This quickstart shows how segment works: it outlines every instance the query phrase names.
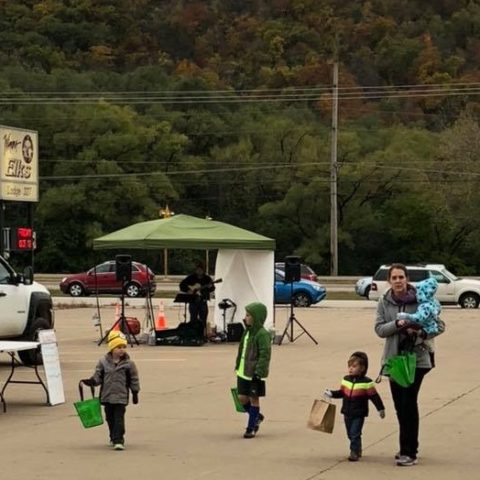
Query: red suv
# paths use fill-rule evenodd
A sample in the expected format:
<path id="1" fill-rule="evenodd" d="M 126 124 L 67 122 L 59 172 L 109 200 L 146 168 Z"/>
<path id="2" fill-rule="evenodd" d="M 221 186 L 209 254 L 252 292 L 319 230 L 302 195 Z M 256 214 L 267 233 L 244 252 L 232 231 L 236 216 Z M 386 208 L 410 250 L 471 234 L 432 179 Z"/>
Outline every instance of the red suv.
<path id="1" fill-rule="evenodd" d="M 105 293 L 122 294 L 122 282 L 116 279 L 116 262 L 112 260 L 103 263 L 83 273 L 75 274 L 64 277 L 60 283 L 60 288 L 63 293 L 67 293 L 74 297 L 86 296 L 95 293 L 101 294 Z M 132 262 L 132 280 L 125 285 L 125 294 L 129 297 L 137 297 L 142 295 L 146 295 L 149 290 L 152 296 L 156 289 L 155 277 L 154 273 L 145 265 L 137 262 Z"/>

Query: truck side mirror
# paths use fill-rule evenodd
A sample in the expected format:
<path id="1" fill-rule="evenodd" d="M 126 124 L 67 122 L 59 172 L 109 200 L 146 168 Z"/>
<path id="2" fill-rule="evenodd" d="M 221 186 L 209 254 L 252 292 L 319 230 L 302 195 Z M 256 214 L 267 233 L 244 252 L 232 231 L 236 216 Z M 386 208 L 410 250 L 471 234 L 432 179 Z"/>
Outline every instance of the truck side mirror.
<path id="1" fill-rule="evenodd" d="M 24 270 L 23 275 L 23 282 L 27 285 L 31 285 L 33 282 L 33 269 L 31 266 L 27 266 Z"/>

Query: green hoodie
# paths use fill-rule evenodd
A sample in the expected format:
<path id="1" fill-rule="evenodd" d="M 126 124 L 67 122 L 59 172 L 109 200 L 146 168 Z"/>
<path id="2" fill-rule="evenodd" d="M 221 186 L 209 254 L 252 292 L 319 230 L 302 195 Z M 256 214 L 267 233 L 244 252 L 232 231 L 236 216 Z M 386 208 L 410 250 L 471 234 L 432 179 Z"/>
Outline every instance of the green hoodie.
<path id="1" fill-rule="evenodd" d="M 237 355 L 235 368 L 238 376 L 246 379 L 250 379 L 254 376 L 265 378 L 268 376 L 271 353 L 271 336 L 263 326 L 267 316 L 267 309 L 265 305 L 259 302 L 255 302 L 246 306 L 245 309 L 253 318 L 253 324 L 247 327 L 241 338 Z M 244 357 L 242 362 L 242 356 Z"/>

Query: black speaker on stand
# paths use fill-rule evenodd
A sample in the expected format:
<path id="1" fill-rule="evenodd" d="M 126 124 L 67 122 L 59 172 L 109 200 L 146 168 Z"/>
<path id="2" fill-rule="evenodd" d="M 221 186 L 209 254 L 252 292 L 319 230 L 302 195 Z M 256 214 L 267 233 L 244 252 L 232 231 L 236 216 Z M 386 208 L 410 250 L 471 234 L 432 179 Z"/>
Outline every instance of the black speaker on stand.
<path id="1" fill-rule="evenodd" d="M 284 283 L 290 283 L 300 281 L 301 277 L 301 261 L 300 257 L 296 256 L 286 256 L 285 259 L 285 276 Z"/>
<path id="2" fill-rule="evenodd" d="M 122 281 L 123 283 L 130 282 L 132 278 L 132 260 L 131 255 L 119 254 L 121 255 L 116 255 L 115 259 L 116 269 L 116 281 Z"/>
<path id="3" fill-rule="evenodd" d="M 285 270 L 284 283 L 290 283 L 291 292 L 290 305 L 290 315 L 278 345 L 281 345 L 286 336 L 292 343 L 302 335 L 306 334 L 315 344 L 319 344 L 315 339 L 296 318 L 294 312 L 293 283 L 301 280 L 301 259 L 297 256 L 287 256 L 285 259 Z M 296 337 L 294 334 L 294 322 L 302 330 Z"/>
<path id="4" fill-rule="evenodd" d="M 100 345 L 107 340 L 109 333 L 117 328 L 125 335 L 130 346 L 133 346 L 133 340 L 137 345 L 140 344 L 131 330 L 129 325 L 125 316 L 125 288 L 128 283 L 131 282 L 132 276 L 132 262 L 131 255 L 120 254 L 115 256 L 115 264 L 116 280 L 122 282 L 121 305 L 121 312 L 119 317 L 112 326 L 99 341 L 97 345 Z"/>

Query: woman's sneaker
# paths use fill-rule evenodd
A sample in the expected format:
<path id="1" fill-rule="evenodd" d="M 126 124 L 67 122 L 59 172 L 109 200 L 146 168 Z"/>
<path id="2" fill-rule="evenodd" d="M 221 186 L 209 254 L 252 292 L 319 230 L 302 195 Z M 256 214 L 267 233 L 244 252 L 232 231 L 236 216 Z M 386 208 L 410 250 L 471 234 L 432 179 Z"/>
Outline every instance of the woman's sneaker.
<path id="1" fill-rule="evenodd" d="M 412 466 L 417 464 L 417 459 L 406 455 L 401 455 L 396 461 L 397 466 Z"/>
<path id="2" fill-rule="evenodd" d="M 247 428 L 243 436 L 243 437 L 247 439 L 254 438 L 255 436 L 255 431 L 253 429 L 249 429 Z"/>
<path id="3" fill-rule="evenodd" d="M 123 444 L 119 443 L 118 444 L 114 444 L 113 449 L 119 451 L 124 450 L 125 448 Z"/>

